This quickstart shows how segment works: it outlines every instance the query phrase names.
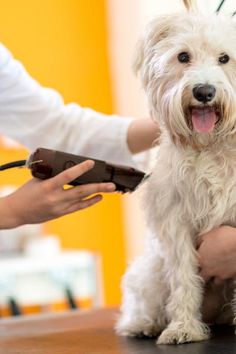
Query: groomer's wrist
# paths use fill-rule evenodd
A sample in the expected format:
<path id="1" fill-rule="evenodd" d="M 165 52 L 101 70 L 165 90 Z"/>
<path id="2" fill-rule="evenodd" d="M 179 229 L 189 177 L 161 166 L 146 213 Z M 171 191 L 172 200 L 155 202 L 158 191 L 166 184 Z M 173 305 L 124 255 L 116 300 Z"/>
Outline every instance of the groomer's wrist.
<path id="1" fill-rule="evenodd" d="M 23 222 L 20 217 L 15 211 L 12 205 L 11 206 L 11 201 L 9 197 L 9 196 L 5 197 L 0 198 L 0 229 L 9 229 L 17 227 L 23 225 Z"/>
<path id="2" fill-rule="evenodd" d="M 157 124 L 153 122 L 150 118 L 142 119 L 138 118 L 133 120 L 130 124 L 128 131 L 127 137 L 127 141 L 129 149 L 133 154 L 139 153 L 143 151 L 147 150 L 155 146 L 155 144 L 160 134 L 160 130 Z"/>

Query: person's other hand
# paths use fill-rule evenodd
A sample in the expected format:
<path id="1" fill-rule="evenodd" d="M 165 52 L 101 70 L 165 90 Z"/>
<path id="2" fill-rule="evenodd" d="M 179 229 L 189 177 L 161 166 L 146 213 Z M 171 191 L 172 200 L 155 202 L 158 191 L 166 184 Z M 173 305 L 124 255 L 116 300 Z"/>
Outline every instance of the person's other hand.
<path id="1" fill-rule="evenodd" d="M 64 185 L 85 173 L 94 167 L 94 161 L 88 160 L 84 162 L 64 171 L 56 176 L 46 180 L 42 180 L 34 178 L 29 181 L 13 193 L 1 199 L 1 203 L 4 203 L 5 226 L 0 224 L 0 228 L 5 228 L 14 227 L 25 224 L 41 223 L 91 206 L 102 200 L 102 196 L 96 193 L 107 192 L 113 192 L 116 186 L 112 183 L 102 183 L 88 184 L 64 189 Z"/>
<path id="2" fill-rule="evenodd" d="M 198 249 L 200 268 L 200 274 L 205 281 L 207 281 L 212 278 L 214 278 L 216 284 L 219 284 L 223 281 L 236 276 L 236 229 L 232 227 L 228 226 L 221 226 L 221 227 L 214 229 L 207 233 L 201 236 L 201 240 L 200 245 Z"/>

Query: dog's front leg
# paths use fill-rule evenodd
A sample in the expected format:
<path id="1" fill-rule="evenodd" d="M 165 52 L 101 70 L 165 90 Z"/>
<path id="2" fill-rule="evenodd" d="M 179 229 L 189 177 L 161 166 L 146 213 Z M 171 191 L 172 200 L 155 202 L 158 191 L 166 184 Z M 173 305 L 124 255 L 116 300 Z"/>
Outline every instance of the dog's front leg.
<path id="1" fill-rule="evenodd" d="M 163 303 L 164 303 L 167 296 L 167 290 L 163 280 L 163 266 L 164 262 L 155 250 L 154 246 L 151 252 L 147 250 L 144 254 L 132 263 L 122 280 L 123 298 L 120 315 L 116 327 L 118 334 L 128 336 L 157 336 L 166 326 L 166 321 Z"/>
<path id="2" fill-rule="evenodd" d="M 202 302 L 203 292 L 202 281 L 198 274 L 198 265 L 196 252 L 190 232 L 187 228 L 183 227 L 180 228 L 176 227 L 176 231 L 169 238 L 167 234 L 162 236 L 169 240 L 166 245 L 167 249 L 166 266 L 166 273 L 169 285 L 170 293 L 166 306 L 166 311 L 169 324 L 167 328 L 162 333 L 158 339 L 157 344 L 178 344 L 188 342 L 201 341 L 209 338 L 209 329 L 201 320 L 201 315 L 200 310 Z M 174 231 L 172 227 L 167 229 Z"/>

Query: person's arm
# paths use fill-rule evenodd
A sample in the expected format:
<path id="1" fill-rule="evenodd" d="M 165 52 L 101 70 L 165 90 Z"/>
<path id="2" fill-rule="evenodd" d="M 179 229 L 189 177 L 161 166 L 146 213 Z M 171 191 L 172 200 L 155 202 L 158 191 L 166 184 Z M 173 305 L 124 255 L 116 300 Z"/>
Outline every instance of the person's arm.
<path id="1" fill-rule="evenodd" d="M 74 103 L 68 104 L 64 104 L 62 97 L 54 90 L 42 87 L 39 83 L 32 79 L 20 62 L 14 59 L 8 50 L 2 45 L 0 45 L 0 132 L 18 141 L 33 151 L 38 147 L 50 148 L 81 155 L 127 165 L 136 165 L 132 154 L 146 149 L 152 145 L 158 130 L 157 126 L 149 120 L 137 121 L 131 118 L 126 118 L 113 115 L 108 116 L 88 108 L 83 108 Z"/>
<path id="2" fill-rule="evenodd" d="M 91 169 L 94 165 L 93 161 L 89 160 L 64 171 L 56 176 L 47 180 L 32 179 L 8 196 L 0 198 L 0 229 L 8 229 L 27 224 L 41 223 L 91 206 L 100 201 L 103 197 L 98 193 L 105 192 L 113 192 L 116 186 L 112 183 L 102 183 L 90 184 L 64 189 L 64 185 Z"/>
<path id="3" fill-rule="evenodd" d="M 142 152 L 151 148 L 158 142 L 158 139 L 160 135 L 160 130 L 157 124 L 158 123 L 153 122 L 150 118 L 146 119 L 137 119 L 133 120 L 129 126 L 127 136 L 127 140 L 130 151 L 134 154 Z"/>
<path id="4" fill-rule="evenodd" d="M 231 227 L 227 226 L 221 226 L 201 236 L 201 241 L 200 245 L 198 249 L 200 268 L 201 268 L 200 274 L 205 281 L 207 281 L 212 278 L 215 278 L 215 282 L 218 283 L 227 279 L 231 278 L 236 277 L 236 228 Z"/>

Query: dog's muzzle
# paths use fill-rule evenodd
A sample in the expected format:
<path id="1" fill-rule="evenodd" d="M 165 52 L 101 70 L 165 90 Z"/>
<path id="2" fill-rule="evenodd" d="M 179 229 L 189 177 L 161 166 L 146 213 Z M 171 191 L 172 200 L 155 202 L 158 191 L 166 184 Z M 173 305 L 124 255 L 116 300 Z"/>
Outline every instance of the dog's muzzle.
<path id="1" fill-rule="evenodd" d="M 196 85 L 193 89 L 193 95 L 196 100 L 200 102 L 205 104 L 211 102 L 215 96 L 216 92 L 216 90 L 214 86 L 213 85 L 203 84 L 198 84 L 200 85 Z"/>

